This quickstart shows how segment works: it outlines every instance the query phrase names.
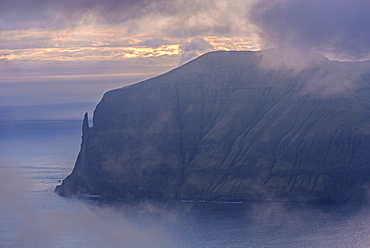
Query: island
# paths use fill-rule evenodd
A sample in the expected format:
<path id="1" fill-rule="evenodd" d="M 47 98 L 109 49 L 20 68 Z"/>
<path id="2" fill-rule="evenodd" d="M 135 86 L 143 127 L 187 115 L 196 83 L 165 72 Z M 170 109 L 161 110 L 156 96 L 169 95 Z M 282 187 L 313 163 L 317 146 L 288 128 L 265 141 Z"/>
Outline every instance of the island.
<path id="1" fill-rule="evenodd" d="M 332 61 L 319 55 L 308 65 L 300 70 L 264 66 L 261 61 L 270 50 L 256 52 L 248 51 L 218 51 L 205 54 L 192 61 L 162 75 L 128 86 L 107 92 L 95 109 L 93 117 L 93 127 L 89 126 L 87 113 L 83 119 L 81 148 L 73 171 L 54 191 L 61 196 L 84 196 L 89 195 L 130 200 L 193 201 L 268 201 L 325 202 L 362 201 L 367 199 L 370 186 L 370 62 L 344 62 Z"/>

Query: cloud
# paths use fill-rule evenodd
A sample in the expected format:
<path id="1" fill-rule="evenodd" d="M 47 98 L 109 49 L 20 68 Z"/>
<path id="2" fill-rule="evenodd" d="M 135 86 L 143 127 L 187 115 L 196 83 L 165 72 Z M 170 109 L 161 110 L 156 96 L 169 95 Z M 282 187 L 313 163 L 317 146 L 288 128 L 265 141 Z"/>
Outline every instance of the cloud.
<path id="1" fill-rule="evenodd" d="M 203 53 L 213 50 L 213 46 L 208 42 L 202 38 L 198 37 L 194 38 L 190 42 L 186 43 L 181 47 L 183 52 L 181 60 L 180 59 L 180 64 L 186 63 L 187 62 Z"/>
<path id="2" fill-rule="evenodd" d="M 107 22 L 114 23 L 133 18 L 137 15 L 142 15 L 146 10 L 150 6 L 161 1 L 137 0 L 138 1 L 127 0 L 123 1 L 115 0 L 100 1 L 94 0 L 66 0 L 62 1 L 52 0 L 36 0 L 32 1 L 22 0 L 2 0 L 0 4 L 0 12 L 3 22 L 9 25 L 8 27 L 2 26 L 3 29 L 36 28 L 51 28 L 55 29 L 72 27 L 84 24 L 90 24 L 94 22 Z"/>
<path id="3" fill-rule="evenodd" d="M 0 14 L 2 17 L 0 21 L 0 29 L 5 30 L 14 30 L 34 28 L 52 29 L 52 30 L 74 28 L 78 26 L 97 24 L 109 25 L 126 24 L 128 28 L 126 31 L 130 32 L 151 31 L 160 33 L 170 37 L 190 37 L 213 34 L 228 34 L 241 31 L 248 27 L 245 17 L 245 12 L 250 4 L 246 4 L 245 1 L 237 0 L 231 3 L 223 0 L 175 0 L 171 1 L 167 0 L 127 0 L 123 1 L 119 0 L 109 0 L 105 1 L 91 0 L 66 0 L 62 1 L 52 0 L 35 0 L 31 2 L 26 0 L 2 0 L 0 3 Z"/>
<path id="4" fill-rule="evenodd" d="M 185 49 L 190 49 L 190 39 L 202 39 L 210 45 L 213 50 L 253 50 L 277 47 L 285 53 L 291 53 L 283 63 L 295 65 L 293 53 L 301 57 L 311 57 L 312 50 L 334 59 L 360 60 L 370 58 L 370 2 L 359 0 L 350 1 L 344 0 L 278 0 L 274 1 L 264 0 L 237 0 L 233 1 L 219 0 L 124 0 L 109 0 L 105 1 L 91 0 L 35 0 L 31 2 L 26 0 L 1 0 L 0 5 L 0 48 L 7 49 L 62 48 L 83 48 L 84 52 L 93 51 L 89 47 L 142 47 L 137 50 L 140 56 L 152 56 L 150 51 L 139 51 L 150 47 L 153 51 L 162 46 L 178 46 Z M 183 62 L 210 49 L 199 49 L 195 51 L 183 51 Z M 112 58 L 111 50 L 97 49 L 99 57 L 105 59 Z M 76 56 L 83 57 L 81 53 L 67 53 L 63 51 L 65 59 L 72 59 Z M 39 58 L 48 54 L 44 52 L 32 58 Z M 118 57 L 124 59 L 132 57 L 128 52 L 128 56 Z M 224 38 L 224 42 L 219 42 L 218 38 Z M 12 55 L 13 51 L 3 51 Z M 155 56 L 162 54 L 160 50 Z M 230 42 L 225 41 L 230 37 Z M 239 42 L 234 42 L 237 37 Z"/>
<path id="5" fill-rule="evenodd" d="M 71 61 L 77 59 L 125 59 L 135 57 L 148 57 L 169 54 L 177 56 L 184 51 L 176 51 L 180 47 L 189 48 L 189 40 L 199 37 L 205 43 L 210 41 L 205 37 L 228 37 L 233 38 L 236 34 L 240 40 L 247 37 L 248 42 L 229 42 L 225 47 L 223 42 L 218 42 L 214 49 L 226 50 L 231 49 L 240 50 L 250 46 L 256 47 L 255 37 L 251 41 L 254 31 L 245 16 L 250 5 L 243 0 L 238 0 L 231 2 L 220 0 L 171 0 L 128 0 L 124 1 L 118 0 L 99 1 L 95 0 L 67 0 L 63 1 L 51 0 L 35 0 L 31 2 L 26 0 L 1 0 L 0 5 L 0 50 L 9 54 L 8 58 L 15 60 L 23 60 L 27 59 L 38 60 L 52 60 L 56 58 Z M 191 58 L 208 49 L 185 51 L 184 57 Z M 115 47 L 119 49 L 103 49 L 106 47 Z M 122 49 L 123 56 L 119 55 Z M 136 50 L 130 53 L 130 49 Z"/>
<path id="6" fill-rule="evenodd" d="M 165 55 L 171 56 L 172 55 L 177 55 L 180 53 L 178 45 L 169 45 L 165 46 L 161 46 L 156 48 L 148 47 L 134 47 L 136 46 L 128 47 L 82 47 L 60 48 L 25 49 L 6 50 L 12 52 L 6 59 L 11 60 L 48 61 L 88 61 L 121 60 L 127 58 L 140 58 L 157 57 Z"/>
<path id="7" fill-rule="evenodd" d="M 139 43 L 139 45 L 153 48 L 157 48 L 164 45 L 168 45 L 170 44 L 168 40 L 167 39 L 159 38 L 149 38 L 151 39 L 147 39 Z"/>
<path id="8" fill-rule="evenodd" d="M 370 58 L 370 2 L 361 0 L 315 0 L 311 1 L 303 0 L 278 0 L 274 1 L 264 0 L 258 0 L 251 11 L 251 21 L 260 28 L 261 36 L 265 41 L 267 46 L 286 47 L 293 47 L 300 50 L 313 50 L 329 54 L 337 58 L 358 59 Z"/>
<path id="9" fill-rule="evenodd" d="M 126 37 L 138 34 L 148 34 L 153 37 L 138 41 L 151 47 L 159 46 L 162 42 L 167 41 L 173 44 L 169 39 L 188 39 L 196 37 L 224 36 L 233 37 L 253 37 L 255 42 L 254 48 L 258 44 L 261 48 L 272 47 L 291 47 L 302 50 L 315 50 L 335 58 L 358 59 L 370 58 L 370 2 L 362 0 L 315 0 L 311 1 L 303 0 L 252 0 L 248 1 L 242 0 L 229 1 L 221 0 L 124 0 L 109 0 L 105 1 L 91 0 L 67 0 L 63 1 L 51 0 L 1 0 L 0 5 L 0 30 L 23 30 L 27 29 L 58 30 L 73 30 L 84 27 L 101 25 L 103 27 L 118 27 L 114 32 Z M 115 46 L 115 38 L 107 39 L 95 38 L 88 34 L 87 39 L 92 39 L 89 43 L 101 46 Z"/>
<path id="10" fill-rule="evenodd" d="M 370 2 L 361 0 L 348 1 L 344 0 L 278 0 L 274 1 L 264 0 L 256 0 L 249 13 L 250 21 L 258 27 L 261 40 L 262 48 L 275 48 L 262 53 L 260 66 L 269 70 L 287 70 L 296 74 L 314 65 L 316 66 L 322 63 L 321 70 L 315 74 L 310 70 L 304 83 L 303 92 L 310 95 L 328 96 L 339 95 L 356 87 L 355 79 L 358 72 L 353 72 L 339 65 L 333 68 L 326 68 L 326 59 L 322 55 L 333 60 L 345 61 L 352 60 L 358 61 L 370 59 L 370 14 Z"/>
<path id="11" fill-rule="evenodd" d="M 212 45 L 211 45 L 206 41 L 202 38 L 197 37 L 197 38 L 192 39 L 189 43 L 183 45 L 182 47 L 184 52 L 195 51 L 205 51 L 211 49 L 212 49 Z"/>

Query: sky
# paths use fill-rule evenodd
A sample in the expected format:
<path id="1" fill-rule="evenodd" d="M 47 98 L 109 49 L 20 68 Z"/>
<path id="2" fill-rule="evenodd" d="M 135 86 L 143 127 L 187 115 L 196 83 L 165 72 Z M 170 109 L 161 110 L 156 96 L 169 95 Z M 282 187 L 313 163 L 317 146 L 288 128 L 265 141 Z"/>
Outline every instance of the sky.
<path id="1" fill-rule="evenodd" d="M 82 118 L 83 108 L 90 113 L 105 91 L 143 80 L 168 71 L 206 52 L 218 50 L 231 50 L 256 51 L 276 47 L 291 60 L 306 58 L 309 51 L 316 51 L 334 60 L 349 61 L 369 60 L 370 53 L 370 2 L 365 0 L 218 0 L 64 0 L 0 0 L 0 118 L 46 118 L 60 114 L 59 118 Z M 36 108 L 38 115 L 32 114 Z"/>

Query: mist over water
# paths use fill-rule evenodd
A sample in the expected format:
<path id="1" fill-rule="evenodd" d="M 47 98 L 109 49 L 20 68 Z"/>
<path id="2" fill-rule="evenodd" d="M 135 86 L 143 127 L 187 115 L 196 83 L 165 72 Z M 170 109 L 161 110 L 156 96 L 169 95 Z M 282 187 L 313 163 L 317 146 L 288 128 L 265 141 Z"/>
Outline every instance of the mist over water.
<path id="1" fill-rule="evenodd" d="M 246 203 L 240 204 L 176 202 L 133 202 L 100 200 L 91 198 L 83 199 L 75 199 L 59 197 L 52 192 L 57 184 L 71 172 L 79 148 L 80 138 L 80 121 L 29 121 L 13 123 L 12 127 L 0 133 L 0 152 L 1 156 L 0 177 L 0 247 L 113 247 L 288 247 L 368 247 L 370 231 L 367 224 L 370 220 L 370 207 L 362 205 L 311 205 L 280 203 Z M 3 123 L 2 130 L 6 129 Z"/>

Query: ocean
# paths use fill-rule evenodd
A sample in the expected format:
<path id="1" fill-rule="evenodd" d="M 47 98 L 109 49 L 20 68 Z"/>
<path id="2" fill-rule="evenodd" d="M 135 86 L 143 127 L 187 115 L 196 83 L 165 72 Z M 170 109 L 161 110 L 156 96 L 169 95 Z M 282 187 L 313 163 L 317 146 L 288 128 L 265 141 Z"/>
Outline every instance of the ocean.
<path id="1" fill-rule="evenodd" d="M 55 248 L 98 247 L 269 247 L 370 247 L 370 206 L 358 204 L 324 204 L 252 203 L 186 202 L 147 202 L 105 201 L 93 198 L 79 199 L 61 197 L 52 192 L 71 171 L 79 150 L 82 120 L 54 120 L 9 120 L 0 122 L 0 247 L 36 248 L 41 247 Z"/>

